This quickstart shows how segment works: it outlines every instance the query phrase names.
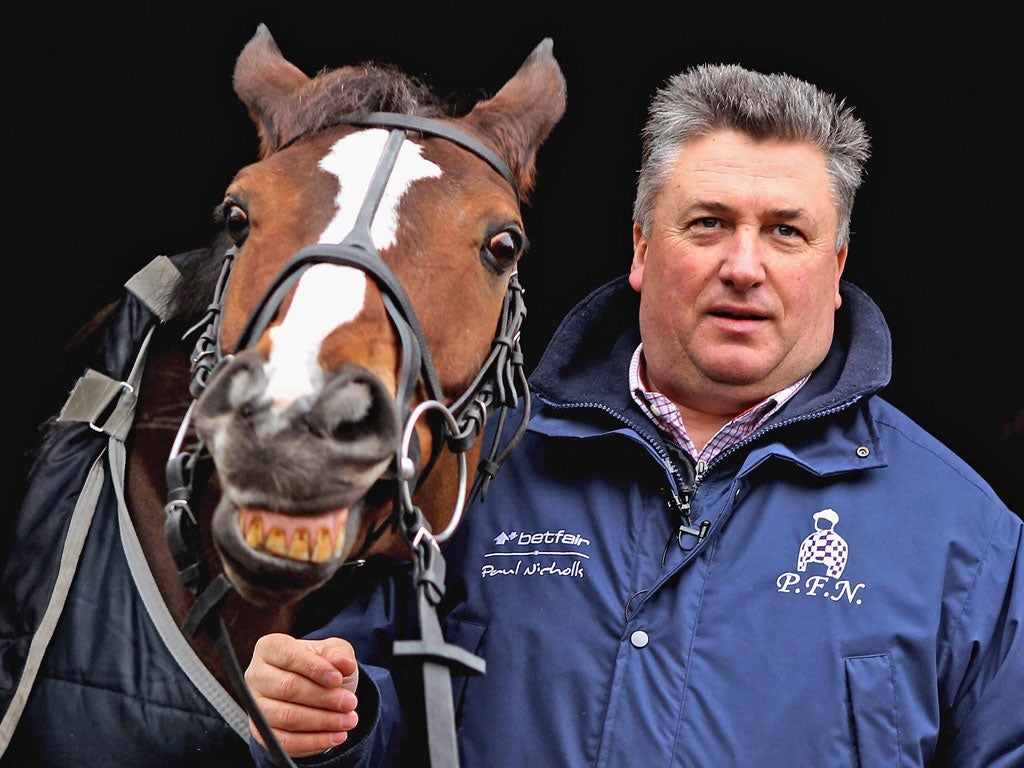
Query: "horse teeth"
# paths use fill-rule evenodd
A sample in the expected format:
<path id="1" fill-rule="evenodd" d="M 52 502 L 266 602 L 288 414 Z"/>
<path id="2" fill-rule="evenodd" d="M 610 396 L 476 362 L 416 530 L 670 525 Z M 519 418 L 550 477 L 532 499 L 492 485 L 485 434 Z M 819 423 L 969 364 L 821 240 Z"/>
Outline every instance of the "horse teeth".
<path id="1" fill-rule="evenodd" d="M 344 529 L 337 532 L 337 541 L 332 545 L 333 538 L 329 528 L 322 526 L 316 529 L 315 537 L 308 528 L 298 527 L 293 530 L 290 535 L 280 526 L 273 526 L 264 534 L 264 528 L 267 524 L 259 514 L 241 513 L 239 517 L 239 524 L 242 528 L 245 542 L 255 550 L 267 552 L 276 556 L 288 558 L 296 561 L 321 563 L 341 554 L 344 543 Z"/>
<path id="2" fill-rule="evenodd" d="M 337 532 L 337 539 L 332 556 L 337 557 L 341 555 L 345 542 L 345 532 L 344 528 L 339 528 Z"/>
<path id="3" fill-rule="evenodd" d="M 288 548 L 288 556 L 292 559 L 303 561 L 309 561 L 310 557 L 310 537 L 308 529 L 300 528 L 293 532 L 291 543 Z"/>
<path id="4" fill-rule="evenodd" d="M 330 557 L 332 553 L 331 548 L 331 538 L 330 531 L 326 528 L 322 527 L 317 530 L 315 545 L 312 554 L 310 558 L 312 562 L 319 563 L 327 561 Z"/>
<path id="5" fill-rule="evenodd" d="M 263 545 L 262 518 L 255 516 L 251 521 L 248 529 L 245 534 L 245 539 L 248 545 L 255 549 L 260 549 Z"/>
<path id="6" fill-rule="evenodd" d="M 284 557 L 288 554 L 286 534 L 280 527 L 273 527 L 268 533 L 264 542 L 263 547 L 266 551 L 272 554 Z"/>

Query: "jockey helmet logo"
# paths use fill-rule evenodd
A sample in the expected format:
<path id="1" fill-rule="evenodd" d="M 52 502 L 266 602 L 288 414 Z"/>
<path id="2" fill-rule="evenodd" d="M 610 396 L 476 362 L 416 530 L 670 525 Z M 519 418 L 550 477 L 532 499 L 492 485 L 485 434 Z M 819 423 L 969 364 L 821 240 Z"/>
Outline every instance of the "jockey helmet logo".
<path id="1" fill-rule="evenodd" d="M 797 564 L 797 572 L 805 572 L 809 563 L 820 563 L 827 567 L 827 576 L 838 579 L 843 574 L 848 558 L 848 544 L 834 529 L 839 521 L 839 514 L 833 509 L 825 509 L 813 514 L 815 531 L 806 537 L 800 546 Z"/>
<path id="2" fill-rule="evenodd" d="M 778 593 L 808 597 L 819 597 L 836 604 L 861 605 L 866 584 L 842 578 L 848 563 L 849 549 L 846 540 L 835 530 L 841 517 L 834 509 L 826 508 L 813 514 L 814 531 L 805 537 L 800 544 L 795 571 L 782 573 L 777 576 L 775 586 Z"/>

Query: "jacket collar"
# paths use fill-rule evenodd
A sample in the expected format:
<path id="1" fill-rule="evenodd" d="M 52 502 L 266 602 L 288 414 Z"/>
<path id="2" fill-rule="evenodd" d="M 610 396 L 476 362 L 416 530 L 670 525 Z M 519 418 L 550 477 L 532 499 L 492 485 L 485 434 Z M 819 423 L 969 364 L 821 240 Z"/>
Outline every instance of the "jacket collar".
<path id="1" fill-rule="evenodd" d="M 621 413 L 638 411 L 628 392 L 628 368 L 631 356 L 639 341 L 639 295 L 630 287 L 626 276 L 620 276 L 595 290 L 568 313 L 556 331 L 530 378 L 531 388 L 544 403 L 557 406 L 596 404 Z M 880 309 L 862 290 L 845 281 L 840 282 L 842 305 L 836 314 L 836 325 L 832 344 L 826 358 L 803 388 L 773 419 L 790 418 L 840 407 L 881 390 L 891 378 L 891 336 Z"/>

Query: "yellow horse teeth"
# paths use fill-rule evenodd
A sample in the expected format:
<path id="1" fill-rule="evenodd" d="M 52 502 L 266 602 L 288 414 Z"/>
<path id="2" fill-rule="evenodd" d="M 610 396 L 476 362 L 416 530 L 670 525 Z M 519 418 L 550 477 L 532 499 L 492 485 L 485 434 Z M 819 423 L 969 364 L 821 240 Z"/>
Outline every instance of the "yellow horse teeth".
<path id="1" fill-rule="evenodd" d="M 343 548 L 345 539 L 343 530 L 339 530 L 333 546 L 331 533 L 327 527 L 317 528 L 315 539 L 311 542 L 311 534 L 308 528 L 299 528 L 294 531 L 289 542 L 285 531 L 279 527 L 272 527 L 265 535 L 263 529 L 263 519 L 258 515 L 253 515 L 245 532 L 245 542 L 256 551 L 262 550 L 279 557 L 285 557 L 296 561 L 320 563 L 340 554 Z M 239 524 L 245 527 L 245 514 L 240 512 Z"/>
<path id="2" fill-rule="evenodd" d="M 263 544 L 264 549 L 272 554 L 280 556 L 287 556 L 288 553 L 286 536 L 284 531 L 278 527 L 274 527 L 268 533 Z"/>
<path id="3" fill-rule="evenodd" d="M 341 555 L 345 542 L 345 529 L 338 529 L 336 537 L 336 542 L 333 553 L 334 558 Z"/>
<path id="4" fill-rule="evenodd" d="M 331 539 L 330 532 L 325 528 L 320 528 L 317 532 L 315 545 L 312 554 L 310 558 L 312 562 L 323 562 L 328 560 L 332 555 Z"/>
<path id="5" fill-rule="evenodd" d="M 303 528 L 294 531 L 287 553 L 290 558 L 302 561 L 308 561 L 310 558 L 310 538 L 308 529 Z"/>
<path id="6" fill-rule="evenodd" d="M 258 549 L 262 548 L 263 542 L 262 519 L 254 516 L 248 529 L 245 534 L 245 538 L 248 545 L 254 549 Z M 244 521 L 242 516 L 240 516 L 239 524 L 244 526 Z"/>

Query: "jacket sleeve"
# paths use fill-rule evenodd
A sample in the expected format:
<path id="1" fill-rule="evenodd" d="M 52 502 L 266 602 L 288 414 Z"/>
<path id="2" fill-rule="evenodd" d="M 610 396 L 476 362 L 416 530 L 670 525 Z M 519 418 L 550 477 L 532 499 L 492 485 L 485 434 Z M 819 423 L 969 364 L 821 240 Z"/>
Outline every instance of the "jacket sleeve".
<path id="1" fill-rule="evenodd" d="M 959 768 L 1012 768 L 1024 766 L 1024 627 L 1024 527 L 1018 519 L 1007 514 L 996 528 L 963 610 L 954 647 L 960 649 L 951 654 L 952 679 L 958 682 L 957 690 L 951 690 L 952 702 L 949 765 Z"/>
<path id="2" fill-rule="evenodd" d="M 360 724 L 345 743 L 323 755 L 293 760 L 297 768 L 389 768 L 400 765 L 401 746 L 403 742 L 401 710 L 391 675 L 387 670 L 380 667 L 360 665 L 360 680 L 358 691 Z M 250 737 L 250 751 L 257 768 L 285 768 L 276 764 L 267 750 Z"/>

